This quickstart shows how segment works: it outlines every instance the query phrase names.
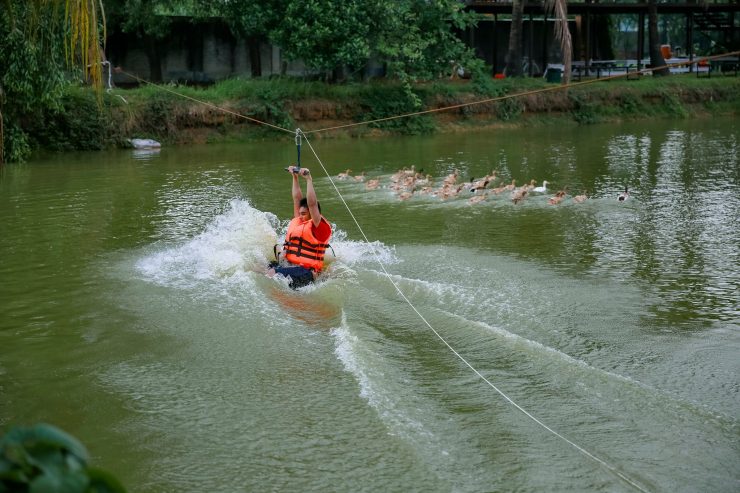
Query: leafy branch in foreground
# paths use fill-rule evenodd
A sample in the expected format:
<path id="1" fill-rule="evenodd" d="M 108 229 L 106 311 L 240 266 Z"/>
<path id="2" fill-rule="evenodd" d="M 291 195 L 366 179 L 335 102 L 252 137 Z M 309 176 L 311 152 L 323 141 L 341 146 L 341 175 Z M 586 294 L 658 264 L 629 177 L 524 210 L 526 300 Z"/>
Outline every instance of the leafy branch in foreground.
<path id="1" fill-rule="evenodd" d="M 89 458 L 86 448 L 75 438 L 54 426 L 46 424 L 39 424 L 29 427 L 13 427 L 0 440 L 0 492 L 92 493 L 126 493 L 123 487 L 110 473 L 88 466 Z"/>

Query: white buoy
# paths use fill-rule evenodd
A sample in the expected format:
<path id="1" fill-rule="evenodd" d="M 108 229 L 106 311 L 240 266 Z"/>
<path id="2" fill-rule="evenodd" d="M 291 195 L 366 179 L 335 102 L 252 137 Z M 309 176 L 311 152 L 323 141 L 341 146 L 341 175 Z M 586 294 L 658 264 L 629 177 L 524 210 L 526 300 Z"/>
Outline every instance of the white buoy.
<path id="1" fill-rule="evenodd" d="M 133 148 L 138 149 L 150 149 L 159 148 L 162 146 L 159 142 L 152 139 L 140 139 L 134 138 L 136 139 L 128 139 L 128 141 L 132 146 Z"/>

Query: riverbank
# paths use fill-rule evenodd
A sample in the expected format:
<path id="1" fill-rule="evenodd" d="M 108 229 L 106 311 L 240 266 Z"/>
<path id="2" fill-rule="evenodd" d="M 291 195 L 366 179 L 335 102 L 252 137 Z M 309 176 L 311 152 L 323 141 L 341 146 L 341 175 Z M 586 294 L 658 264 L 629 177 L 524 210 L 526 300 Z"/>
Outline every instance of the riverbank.
<path id="1" fill-rule="evenodd" d="M 519 79 L 480 81 L 450 81 L 419 84 L 408 90 L 394 82 L 378 82 L 367 84 L 336 85 L 280 79 L 270 80 L 227 80 L 206 88 L 179 86 L 145 86 L 134 89 L 115 89 L 104 95 L 101 107 L 90 88 L 72 88 L 65 93 L 62 109 L 28 125 L 28 131 L 37 147 L 54 150 L 97 149 L 126 146 L 129 138 L 151 138 L 170 145 L 258 139 L 277 136 L 282 132 L 238 115 L 287 129 L 318 130 L 422 111 L 458 106 L 454 109 L 332 130 L 318 135 L 354 137 L 465 131 L 474 128 L 573 124 L 577 125 L 657 118 L 699 118 L 740 113 L 740 77 L 700 78 L 687 74 L 661 78 L 644 77 L 638 80 L 598 81 L 565 89 L 538 79 Z"/>

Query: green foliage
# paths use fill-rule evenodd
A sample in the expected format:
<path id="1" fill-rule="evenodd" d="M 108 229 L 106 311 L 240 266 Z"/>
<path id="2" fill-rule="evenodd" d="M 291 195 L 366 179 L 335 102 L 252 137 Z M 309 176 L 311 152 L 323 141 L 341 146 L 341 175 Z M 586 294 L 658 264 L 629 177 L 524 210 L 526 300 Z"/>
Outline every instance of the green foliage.
<path id="1" fill-rule="evenodd" d="M 521 102 L 518 98 L 515 97 L 511 98 L 505 99 L 496 103 L 496 111 L 498 118 L 504 121 L 510 121 L 519 117 L 524 112 L 524 108 Z"/>
<path id="2" fill-rule="evenodd" d="M 125 493 L 123 486 L 110 474 L 88 466 L 89 457 L 86 449 L 78 440 L 56 427 L 46 424 L 38 424 L 31 427 L 16 427 L 9 430 L 0 440 L 0 492 L 59 493 Z"/>
<path id="3" fill-rule="evenodd" d="M 636 116 L 645 111 L 644 105 L 641 99 L 631 92 L 623 92 L 618 97 L 618 104 L 623 114 L 629 116 Z"/>
<path id="4" fill-rule="evenodd" d="M 285 101 L 291 97 L 290 93 L 286 93 L 284 87 L 273 85 L 261 85 L 255 92 L 253 102 L 250 104 L 251 112 L 250 116 L 284 128 L 294 128 L 294 123 L 289 113 L 285 108 Z"/>
<path id="5" fill-rule="evenodd" d="M 4 137 L 3 142 L 5 159 L 11 162 L 24 160 L 31 150 L 26 129 L 30 122 L 40 119 L 43 112 L 60 108 L 59 99 L 66 84 L 63 45 L 64 40 L 60 29 L 56 28 L 60 20 L 59 14 L 40 16 L 32 3 L 19 0 L 9 0 L 10 9 L 0 16 L 0 104 L 4 125 Z M 5 14 L 12 11 L 12 15 Z"/>
<path id="6" fill-rule="evenodd" d="M 401 85 L 394 84 L 392 85 L 373 85 L 365 87 L 360 94 L 360 105 L 364 111 L 356 117 L 358 121 L 368 121 L 421 111 L 422 107 L 420 95 Z M 388 130 L 404 134 L 418 134 L 429 133 L 434 130 L 434 123 L 430 116 L 425 115 L 401 118 L 379 122 L 371 124 L 372 127 Z"/>
<path id="7" fill-rule="evenodd" d="M 38 144 L 42 147 L 54 150 L 102 150 L 108 145 L 108 138 L 110 131 L 106 108 L 100 106 L 93 93 L 76 88 L 70 88 L 60 99 L 62 107 L 50 109 L 44 113 L 41 119 L 32 123 L 28 129 Z"/>
<path id="8" fill-rule="evenodd" d="M 4 131 L 4 159 L 8 162 L 22 162 L 31 152 L 31 147 L 29 143 L 29 135 L 15 123 L 10 121 L 10 125 L 6 124 Z"/>
<path id="9" fill-rule="evenodd" d="M 99 20 L 99 3 L 50 0 L 4 0 L 3 12 L 0 16 L 0 110 L 5 130 L 0 136 L 0 143 L 3 147 L 5 157 L 10 161 L 21 161 L 30 154 L 32 140 L 28 133 L 44 124 L 47 116 L 63 112 L 62 93 L 75 80 L 87 80 L 98 90 L 97 97 L 102 95 L 101 76 L 99 27 L 105 23 Z"/>
<path id="10" fill-rule="evenodd" d="M 684 118 L 688 117 L 688 112 L 679 99 L 673 92 L 663 89 L 661 92 L 662 105 L 664 109 L 668 114 L 670 116 L 678 118 Z"/>
<path id="11" fill-rule="evenodd" d="M 183 100 L 172 94 L 161 90 L 158 92 L 153 92 L 150 97 L 146 100 L 140 120 L 141 124 L 140 129 L 142 133 L 141 137 L 150 135 L 165 139 L 173 135 L 176 131 L 176 108 L 183 104 Z"/>
<path id="12" fill-rule="evenodd" d="M 599 105 L 591 100 L 588 96 L 576 91 L 569 91 L 568 96 L 573 106 L 572 114 L 575 121 L 581 124 L 591 124 L 600 122 L 601 118 L 599 112 Z"/>
<path id="13" fill-rule="evenodd" d="M 412 113 L 428 108 L 446 106 L 535 90 L 547 86 L 541 79 L 511 78 L 484 83 L 440 79 L 432 83 L 417 84 L 383 81 L 337 85 L 291 78 L 269 79 L 231 79 L 206 88 L 170 86 L 172 90 L 284 128 L 311 128 L 319 124 L 311 120 L 317 108 L 331 119 L 359 122 Z M 113 92 L 125 95 L 128 105 L 114 95 L 106 95 L 102 107 L 96 108 L 94 92 L 87 86 L 66 89 L 54 108 L 40 112 L 22 128 L 12 122 L 5 124 L 6 154 L 25 155 L 35 145 L 56 149 L 97 149 L 120 143 L 131 137 L 153 138 L 166 142 L 219 141 L 270 136 L 277 130 L 253 124 L 185 100 L 154 86 L 143 86 L 136 89 Z M 660 116 L 681 117 L 696 110 L 738 114 L 740 79 L 729 77 L 707 79 L 688 75 L 673 77 L 668 83 L 647 77 L 640 80 L 621 81 L 617 80 L 571 89 L 565 102 L 563 93 L 556 91 L 530 99 L 527 122 L 532 112 L 561 112 L 569 106 L 571 118 L 582 124 L 622 119 Z M 437 113 L 378 122 L 370 126 L 393 133 L 416 134 L 434 131 Z M 522 120 L 524 99 L 514 97 L 493 104 L 498 120 L 506 122 Z M 487 114 L 488 109 L 477 106 L 465 106 L 458 111 L 464 117 L 479 119 Z M 353 127 L 350 133 L 357 135 L 367 131 L 367 126 Z M 293 122 L 293 115 L 304 121 Z"/>
<path id="14" fill-rule="evenodd" d="M 168 34 L 172 19 L 167 14 L 169 9 L 177 7 L 177 4 L 182 3 L 175 0 L 105 0 L 104 2 L 109 34 L 118 32 L 131 33 L 140 37 L 149 36 L 156 39 L 162 39 Z"/>
<path id="15" fill-rule="evenodd" d="M 432 79 L 441 76 L 449 76 L 455 65 L 459 65 L 470 71 L 477 72 L 483 65 L 455 34 L 453 30 L 463 30 L 477 23 L 477 15 L 465 10 L 461 2 L 453 0 L 438 0 L 434 1 L 418 0 L 376 0 L 373 4 L 374 9 L 372 17 L 375 23 L 372 30 L 375 35 L 374 50 L 380 59 L 387 61 L 389 72 L 403 80 Z"/>
<path id="16" fill-rule="evenodd" d="M 242 37 L 265 37 L 283 18 L 283 10 L 285 2 L 278 0 L 191 0 L 192 6 L 192 15 L 205 18 L 214 17 L 222 17 L 229 25 L 233 33 Z"/>
<path id="17" fill-rule="evenodd" d="M 475 24 L 477 15 L 469 11 L 457 0 L 332 0 L 241 0 L 193 0 L 194 12 L 202 17 L 219 16 L 227 20 L 235 36 L 268 40 L 281 47 L 287 59 L 303 61 L 310 71 L 328 74 L 334 70 L 333 80 L 341 78 L 340 73 L 347 69 L 351 75 L 356 74 L 373 59 L 381 60 L 386 63 L 391 76 L 407 82 L 423 79 L 427 80 L 450 74 L 454 64 L 462 65 L 469 73 L 481 73 L 483 65 L 454 33 Z M 117 0 L 117 3 L 132 4 L 136 0 Z"/>
<path id="18" fill-rule="evenodd" d="M 487 76 L 481 76 L 479 77 L 474 77 L 472 81 L 471 88 L 477 94 L 486 97 L 494 98 L 507 94 L 511 88 L 511 84 L 508 82 L 497 81 Z"/>
<path id="19" fill-rule="evenodd" d="M 270 33 L 271 39 L 283 49 L 287 58 L 302 60 L 310 68 L 322 71 L 348 65 L 352 71 L 363 66 L 371 54 L 369 17 L 371 13 L 368 7 L 374 2 L 362 0 L 346 0 L 339 2 L 332 0 L 313 0 L 311 1 L 288 1 L 284 8 L 282 21 L 273 27 Z"/>

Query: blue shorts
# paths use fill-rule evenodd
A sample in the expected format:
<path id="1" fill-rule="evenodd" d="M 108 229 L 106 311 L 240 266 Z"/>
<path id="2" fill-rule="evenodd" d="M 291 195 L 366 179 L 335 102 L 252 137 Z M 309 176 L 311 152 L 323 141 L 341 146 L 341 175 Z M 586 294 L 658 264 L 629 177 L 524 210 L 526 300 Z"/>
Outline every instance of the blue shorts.
<path id="1" fill-rule="evenodd" d="M 274 267 L 276 274 L 280 274 L 291 279 L 290 286 L 292 288 L 299 288 L 307 285 L 314 281 L 313 271 L 304 267 L 291 265 L 292 266 L 278 266 Z"/>

